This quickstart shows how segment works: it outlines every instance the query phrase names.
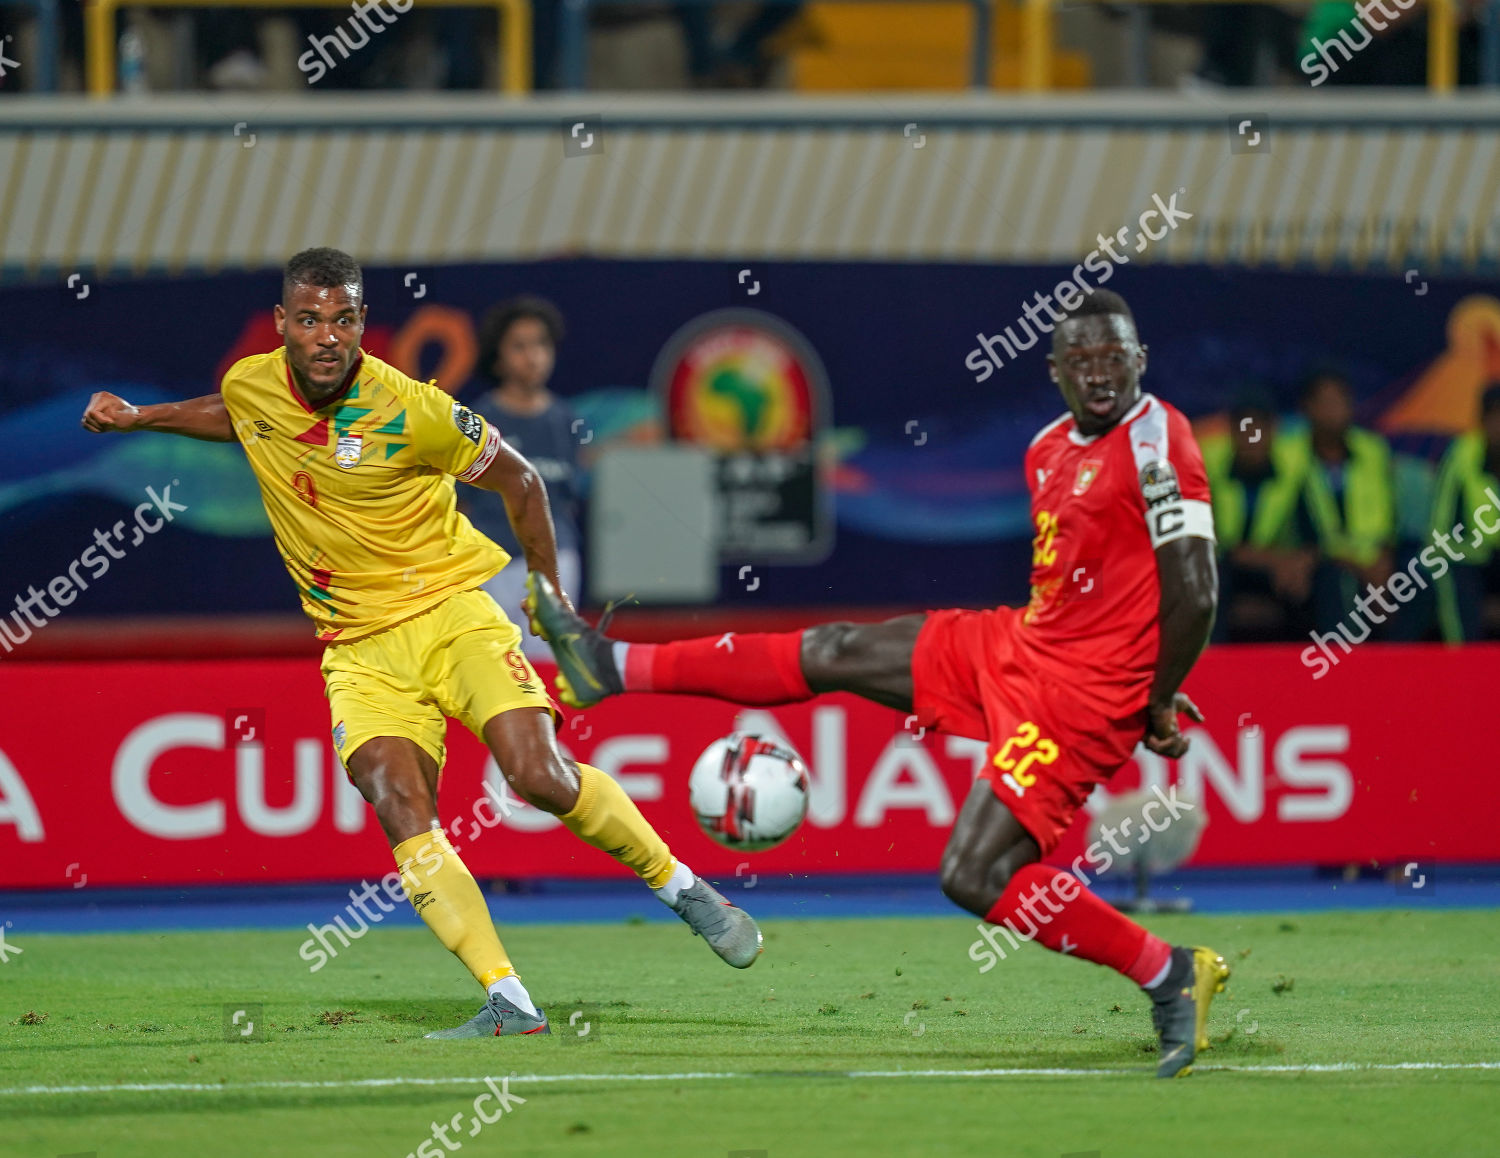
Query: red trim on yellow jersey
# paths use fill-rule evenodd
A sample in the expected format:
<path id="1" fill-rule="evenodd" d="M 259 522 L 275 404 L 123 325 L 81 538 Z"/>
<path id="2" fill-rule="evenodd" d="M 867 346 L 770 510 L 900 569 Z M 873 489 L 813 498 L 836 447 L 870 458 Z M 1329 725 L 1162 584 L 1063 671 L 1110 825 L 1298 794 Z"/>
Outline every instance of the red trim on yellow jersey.
<path id="1" fill-rule="evenodd" d="M 329 422 L 328 418 L 322 418 L 312 427 L 295 437 L 295 441 L 309 443 L 320 446 L 326 445 L 328 441 L 328 430 Z"/>
<path id="2" fill-rule="evenodd" d="M 486 442 L 479 455 L 467 470 L 457 475 L 461 480 L 472 483 L 480 477 L 491 464 L 498 453 L 502 440 L 498 428 L 487 423 Z"/>
<path id="3" fill-rule="evenodd" d="M 310 406 L 295 386 L 291 373 L 289 357 L 285 362 L 286 381 L 289 392 L 295 400 L 307 413 L 312 414 L 342 399 L 352 386 L 363 363 L 363 353 L 361 349 L 338 390 L 316 408 Z"/>

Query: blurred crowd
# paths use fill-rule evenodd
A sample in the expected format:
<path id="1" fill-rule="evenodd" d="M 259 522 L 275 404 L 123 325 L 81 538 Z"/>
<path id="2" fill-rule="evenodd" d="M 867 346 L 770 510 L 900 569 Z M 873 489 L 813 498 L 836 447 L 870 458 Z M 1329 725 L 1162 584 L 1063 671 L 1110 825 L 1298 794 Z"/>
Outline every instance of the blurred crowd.
<path id="1" fill-rule="evenodd" d="M 243 9 L 206 3 L 200 8 L 129 8 L 116 19 L 118 84 L 124 92 L 136 88 L 132 56 L 143 54 L 150 79 L 138 88 L 248 91 L 303 86 L 306 78 L 291 64 L 311 45 L 347 30 L 337 67 L 318 71 L 315 88 L 345 90 L 471 90 L 495 87 L 497 14 L 489 8 L 405 5 L 404 11 L 387 1 L 364 21 L 352 20 L 346 6 Z M 680 33 L 682 70 L 662 77 L 662 87 L 737 89 L 768 86 L 785 42 L 785 30 L 801 15 L 802 1 L 754 4 L 685 0 L 679 3 L 603 4 L 591 11 L 591 23 L 602 29 L 649 21 L 673 22 Z M 531 0 L 533 89 L 548 90 L 561 84 L 561 0 Z M 82 89 L 86 49 L 81 0 L 58 0 L 62 89 Z M 0 36 L 13 45 L 35 26 L 35 13 L 22 0 L 0 0 Z M 27 69 L 0 70 L 0 92 L 25 90 L 29 85 Z"/>
<path id="2" fill-rule="evenodd" d="M 1315 87 L 1323 85 L 1418 86 L 1427 83 L 1428 53 L 1428 7 L 1407 0 L 1404 7 L 1395 0 L 1323 0 L 1308 7 L 1289 8 L 1257 3 L 1207 6 L 1185 15 L 1195 24 L 1202 43 L 1199 64 L 1188 81 L 1212 87 L 1266 86 L 1279 83 Z M 1463 85 L 1479 84 L 1483 35 L 1489 0 L 1459 0 L 1458 81 Z"/>
<path id="3" fill-rule="evenodd" d="M 1483 391 L 1472 429 L 1453 439 L 1438 463 L 1394 452 L 1385 437 L 1355 423 L 1354 397 L 1347 379 L 1334 369 L 1312 372 L 1302 387 L 1298 414 L 1283 419 L 1269 394 L 1246 389 L 1233 405 L 1227 430 L 1200 440 L 1212 494 L 1220 557 L 1221 603 L 1215 638 L 1222 640 L 1280 640 L 1327 634 L 1351 622 L 1371 626 L 1374 638 L 1395 641 L 1434 639 L 1457 642 L 1500 637 L 1500 556 L 1500 383 Z"/>
<path id="4" fill-rule="evenodd" d="M 1149 10 L 1152 27 L 1165 36 L 1198 41 L 1197 65 L 1177 76 L 1183 88 L 1346 85 L 1423 85 L 1427 79 L 1427 8 L 1410 0 L 1323 0 L 1314 4 L 1157 5 Z M 132 89 L 135 46 L 145 45 L 150 82 L 138 88 L 244 90 L 301 88 L 306 81 L 291 64 L 312 43 L 354 19 L 342 6 L 246 9 L 208 2 L 202 8 L 129 8 L 117 17 L 121 89 Z M 793 46 L 821 42 L 817 12 L 799 0 L 767 4 L 747 0 L 648 0 L 590 6 L 586 19 L 600 33 L 653 23 L 676 25 L 680 64 L 651 63 L 648 88 L 752 88 L 785 85 L 788 70 L 778 67 Z M 316 77 L 317 89 L 476 89 L 496 87 L 496 13 L 486 8 L 427 6 L 412 11 L 410 3 L 399 19 L 374 29 L 347 59 Z M 543 90 L 560 86 L 563 0 L 531 0 L 533 87 Z M 1459 0 L 1461 17 L 1458 63 L 1459 84 L 1479 84 L 1486 22 L 1495 20 L 1495 0 Z M 60 18 L 60 74 L 65 91 L 83 87 L 84 38 L 82 0 L 56 0 Z M 22 43 L 35 53 L 33 0 L 0 0 L 0 33 L 12 59 Z M 0 93 L 36 86 L 37 68 L 0 69 Z M 1100 12 L 1116 17 L 1127 9 L 1101 1 Z M 1117 53 L 1118 43 L 1097 42 L 1090 51 Z M 599 86 L 612 87 L 619 78 L 594 77 Z"/>

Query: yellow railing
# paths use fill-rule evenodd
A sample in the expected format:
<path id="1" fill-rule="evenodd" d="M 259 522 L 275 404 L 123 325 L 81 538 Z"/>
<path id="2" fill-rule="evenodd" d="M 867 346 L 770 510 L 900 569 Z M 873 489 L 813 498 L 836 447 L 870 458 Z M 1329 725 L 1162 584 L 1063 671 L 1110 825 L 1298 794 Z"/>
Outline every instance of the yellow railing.
<path id="1" fill-rule="evenodd" d="M 1054 48 L 1053 7 L 1059 0 L 1023 0 L 1022 35 L 1022 89 L 1042 92 L 1049 88 Z M 1455 0 L 1427 0 L 1429 11 L 1428 58 L 1428 87 L 1432 93 L 1451 93 L 1456 86 L 1458 33 L 1457 6 Z M 1221 3 L 1223 0 L 1145 0 L 1149 3 Z M 1251 0 L 1251 2 L 1280 3 L 1284 0 Z"/>
<path id="2" fill-rule="evenodd" d="M 115 39 L 114 14 L 119 9 L 134 6 L 193 8 L 229 7 L 218 0 L 86 0 L 86 66 L 89 93 L 96 97 L 110 96 L 115 90 Z M 497 41 L 502 78 L 501 90 L 512 95 L 526 93 L 531 89 L 531 13 L 529 0 L 421 0 L 423 6 L 493 7 L 497 12 L 499 27 Z M 234 8 L 346 7 L 335 0 L 234 0 Z"/>

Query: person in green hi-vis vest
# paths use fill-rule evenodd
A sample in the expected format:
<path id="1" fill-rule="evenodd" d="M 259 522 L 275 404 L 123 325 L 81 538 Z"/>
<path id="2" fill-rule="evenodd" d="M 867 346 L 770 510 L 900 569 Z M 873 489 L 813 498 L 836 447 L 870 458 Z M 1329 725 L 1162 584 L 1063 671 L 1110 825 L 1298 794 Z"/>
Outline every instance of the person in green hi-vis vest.
<path id="1" fill-rule="evenodd" d="M 1308 377 L 1300 405 L 1307 422 L 1278 436 L 1284 467 L 1300 482 L 1297 520 L 1299 538 L 1316 544 L 1321 558 L 1313 577 L 1313 617 L 1317 631 L 1329 632 L 1354 609 L 1354 597 L 1384 584 L 1392 572 L 1396 520 L 1391 455 L 1387 440 L 1372 431 L 1354 425 L 1354 399 L 1348 380 L 1338 372 L 1320 369 Z"/>
<path id="2" fill-rule="evenodd" d="M 1219 556 L 1221 614 L 1215 624 L 1214 639 L 1245 638 L 1291 638 L 1305 633 L 1311 626 L 1310 604 L 1313 573 L 1319 558 L 1315 546 L 1298 541 L 1295 518 L 1301 493 L 1301 478 L 1288 456 L 1289 443 L 1279 437 L 1275 400 L 1264 390 L 1246 389 L 1231 406 L 1228 432 L 1202 436 L 1200 443 L 1211 492 Z M 1260 596 L 1276 605 L 1281 622 L 1256 629 L 1239 621 L 1235 605 L 1246 596 Z"/>
<path id="3" fill-rule="evenodd" d="M 1484 639 L 1483 606 L 1487 594 L 1500 594 L 1500 499 L 1500 383 L 1490 385 L 1481 396 L 1479 427 L 1455 438 L 1440 463 L 1431 521 L 1434 537 L 1440 532 L 1449 536 L 1454 553 L 1462 558 L 1436 580 L 1438 616 L 1443 640 L 1452 643 Z"/>

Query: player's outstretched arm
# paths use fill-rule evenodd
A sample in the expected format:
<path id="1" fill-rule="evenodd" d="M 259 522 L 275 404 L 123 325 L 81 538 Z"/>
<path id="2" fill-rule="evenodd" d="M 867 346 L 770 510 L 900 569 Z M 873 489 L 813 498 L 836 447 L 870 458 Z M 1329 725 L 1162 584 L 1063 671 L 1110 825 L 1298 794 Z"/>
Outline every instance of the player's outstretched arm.
<path id="1" fill-rule="evenodd" d="M 509 521 L 524 553 L 528 569 L 546 576 L 571 611 L 572 606 L 558 576 L 554 527 L 544 481 L 529 461 L 503 441 L 493 461 L 477 479 L 472 480 L 472 485 L 498 493 L 504 501 Z"/>
<path id="2" fill-rule="evenodd" d="M 221 395 L 217 393 L 179 402 L 135 406 L 113 393 L 100 391 L 93 394 L 82 417 L 83 428 L 95 433 L 124 432 L 148 430 L 182 435 L 205 441 L 230 442 L 235 440 L 233 426 Z"/>
<path id="3" fill-rule="evenodd" d="M 1178 724 L 1178 712 L 1184 712 L 1196 722 L 1203 722 L 1202 713 L 1179 689 L 1209 639 L 1217 607 L 1218 588 L 1214 542 L 1191 535 L 1163 543 L 1155 549 L 1160 589 L 1159 618 L 1159 651 L 1156 671 L 1148 703 L 1148 725 L 1145 742 L 1150 750 L 1170 758 L 1180 757 L 1189 746 Z"/>

